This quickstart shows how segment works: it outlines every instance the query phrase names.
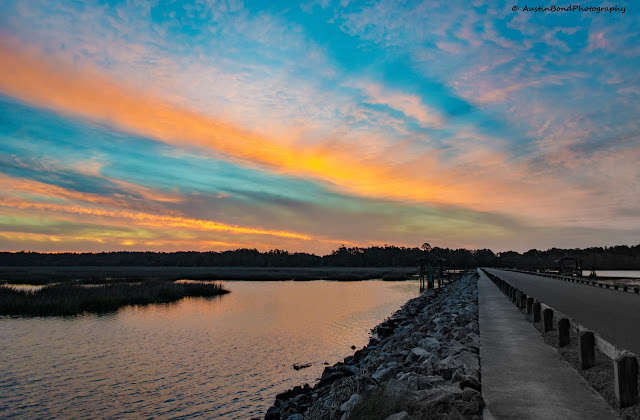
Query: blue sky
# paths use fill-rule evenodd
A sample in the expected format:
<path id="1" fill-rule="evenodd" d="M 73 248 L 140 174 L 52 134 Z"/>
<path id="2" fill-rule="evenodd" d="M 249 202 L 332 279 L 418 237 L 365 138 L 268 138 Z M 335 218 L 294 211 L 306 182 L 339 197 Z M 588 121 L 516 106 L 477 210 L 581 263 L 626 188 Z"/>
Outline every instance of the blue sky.
<path id="1" fill-rule="evenodd" d="M 200 250 L 244 247 L 325 253 L 341 244 L 418 246 L 423 242 L 451 247 L 515 249 L 635 244 L 640 236 L 639 174 L 640 15 L 631 3 L 583 2 L 580 7 L 619 7 L 615 10 L 526 11 L 524 2 L 368 2 L 326 1 L 300 3 L 199 1 L 194 2 L 140 1 L 96 2 L 0 1 L 0 54 L 5 67 L 0 83 L 0 249 L 54 251 L 145 250 Z M 545 6 L 560 8 L 570 5 L 552 1 Z"/>

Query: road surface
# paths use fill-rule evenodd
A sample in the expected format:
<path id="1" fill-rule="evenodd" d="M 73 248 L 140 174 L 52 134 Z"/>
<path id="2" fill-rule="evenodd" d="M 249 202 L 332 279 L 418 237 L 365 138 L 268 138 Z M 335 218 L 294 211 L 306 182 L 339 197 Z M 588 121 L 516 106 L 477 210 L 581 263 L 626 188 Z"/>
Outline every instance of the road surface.
<path id="1" fill-rule="evenodd" d="M 620 349 L 628 350 L 640 356 L 640 295 L 611 290 L 528 274 L 492 269 L 486 270 L 510 283 L 531 297 L 554 308 L 572 318 L 585 327 L 597 333 L 602 337 Z"/>
<path id="2" fill-rule="evenodd" d="M 558 358 L 556 350 L 545 344 L 537 330 L 523 317 L 521 313 L 483 273 L 479 273 L 478 288 L 482 393 L 486 404 L 483 416 L 484 420 L 526 420 L 530 419 L 567 420 L 594 420 L 617 419 L 616 415 L 603 398 L 592 389 L 576 370 Z"/>

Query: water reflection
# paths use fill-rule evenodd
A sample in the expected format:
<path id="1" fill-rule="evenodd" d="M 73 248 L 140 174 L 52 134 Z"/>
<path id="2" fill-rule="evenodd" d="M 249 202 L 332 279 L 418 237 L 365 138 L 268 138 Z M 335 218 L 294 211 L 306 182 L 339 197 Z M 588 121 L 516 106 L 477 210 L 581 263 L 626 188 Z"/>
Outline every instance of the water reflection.
<path id="1" fill-rule="evenodd" d="M 188 298 L 175 303 L 124 308 L 114 314 L 81 316 L 67 319 L 49 318 L 0 319 L 0 351 L 3 361 L 3 373 L 0 377 L 0 417 L 171 417 L 195 415 L 207 417 L 244 418 L 263 415 L 277 393 L 300 383 L 315 381 L 324 368 L 323 361 L 333 363 L 352 353 L 351 344 L 360 347 L 366 343 L 370 329 L 419 292 L 417 281 L 399 283 L 378 281 L 341 283 L 324 281 L 288 282 L 225 282 L 232 294 L 211 298 Z M 297 371 L 291 367 L 295 364 L 312 363 L 311 367 Z"/>

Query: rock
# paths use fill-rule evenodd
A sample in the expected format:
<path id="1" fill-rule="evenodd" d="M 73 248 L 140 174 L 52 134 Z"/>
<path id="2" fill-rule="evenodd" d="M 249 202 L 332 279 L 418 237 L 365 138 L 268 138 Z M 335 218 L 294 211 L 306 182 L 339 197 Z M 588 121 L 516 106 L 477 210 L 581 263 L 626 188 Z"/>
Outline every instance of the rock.
<path id="1" fill-rule="evenodd" d="M 454 382 L 461 382 L 465 377 L 464 372 L 465 372 L 463 367 L 460 367 L 456 369 L 452 376 L 451 380 L 452 384 Z"/>
<path id="2" fill-rule="evenodd" d="M 465 420 L 465 417 L 455 408 L 454 408 L 450 410 L 449 411 L 444 419 L 447 420 Z"/>
<path id="3" fill-rule="evenodd" d="M 267 412 L 265 416 L 265 420 L 280 420 L 281 416 L 281 412 L 279 408 L 275 407 L 272 407 L 267 410 Z"/>
<path id="4" fill-rule="evenodd" d="M 470 322 L 469 322 L 466 327 L 470 329 L 472 331 L 479 331 L 479 326 L 478 321 L 474 320 Z M 476 309 L 477 311 L 477 308 Z"/>
<path id="5" fill-rule="evenodd" d="M 447 356 L 455 356 L 462 353 L 463 351 L 467 350 L 466 346 L 465 346 L 460 342 L 456 340 L 452 340 L 448 343 L 448 347 Z"/>
<path id="6" fill-rule="evenodd" d="M 327 409 L 331 409 L 334 405 L 335 401 L 331 398 L 327 398 L 322 404 L 323 407 Z"/>
<path id="7" fill-rule="evenodd" d="M 469 332 L 471 332 L 466 329 L 461 329 L 456 332 L 453 335 L 456 340 L 461 341 L 466 338 Z"/>
<path id="8" fill-rule="evenodd" d="M 416 361 L 420 363 L 429 357 L 429 355 L 430 355 L 428 351 L 422 348 L 418 347 L 412 349 L 407 357 L 406 362 L 409 363 Z"/>
<path id="9" fill-rule="evenodd" d="M 313 389 L 297 387 L 285 393 L 279 394 L 274 406 L 267 411 L 270 419 L 301 420 L 312 411 L 318 418 L 333 418 L 346 420 L 362 407 L 356 408 L 362 403 L 364 394 L 379 399 L 380 405 L 390 407 L 393 403 L 398 412 L 388 416 L 387 420 L 405 420 L 423 418 L 438 420 L 481 420 L 483 403 L 480 385 L 477 289 L 471 276 L 442 288 L 429 290 L 406 304 L 390 318 L 386 320 L 373 330 L 368 345 L 345 358 L 344 362 L 325 369 L 320 380 Z M 358 379 L 361 393 L 352 395 L 344 402 L 344 388 L 332 386 L 335 382 L 355 375 Z"/>
<path id="10" fill-rule="evenodd" d="M 371 384 L 367 384 L 364 388 L 363 393 L 367 394 L 368 393 L 374 392 L 377 388 L 378 390 L 378 386 Z"/>
<path id="11" fill-rule="evenodd" d="M 479 371 L 480 369 L 479 361 L 479 357 L 475 354 L 465 351 L 460 353 L 455 359 L 455 363 L 461 364 L 465 366 L 465 371 Z"/>
<path id="12" fill-rule="evenodd" d="M 434 372 L 438 373 L 441 376 L 446 379 L 451 379 L 454 371 L 457 369 L 457 365 L 454 360 L 452 356 L 449 356 L 444 359 L 439 361 L 434 367 Z"/>
<path id="13" fill-rule="evenodd" d="M 292 407 L 287 408 L 284 412 L 283 411 L 280 418 L 288 419 L 291 416 L 297 413 L 297 412 L 296 408 Z"/>
<path id="14" fill-rule="evenodd" d="M 407 385 L 395 379 L 390 379 L 385 385 L 384 389 L 383 394 L 386 398 L 393 399 L 398 399 L 402 397 L 407 393 L 408 389 Z"/>
<path id="15" fill-rule="evenodd" d="M 463 389 L 468 387 L 469 388 L 475 389 L 476 391 L 481 392 L 481 384 L 479 380 L 472 376 L 466 376 L 460 383 L 460 388 Z"/>
<path id="16" fill-rule="evenodd" d="M 478 399 L 482 400 L 482 394 L 478 391 L 475 389 L 467 387 L 462 390 L 462 399 L 465 401 L 478 401 Z"/>
<path id="17" fill-rule="evenodd" d="M 393 333 L 395 327 L 393 327 L 387 326 L 383 324 L 378 327 L 375 331 L 379 339 L 383 339 L 389 336 Z"/>
<path id="18" fill-rule="evenodd" d="M 440 348 L 441 344 L 439 340 L 437 338 L 433 337 L 426 337 L 419 342 L 420 347 L 432 350 Z"/>
<path id="19" fill-rule="evenodd" d="M 290 400 L 291 403 L 300 404 L 311 400 L 311 398 L 309 394 L 300 394 Z"/>
<path id="20" fill-rule="evenodd" d="M 397 380 L 406 384 L 408 389 L 416 391 L 416 390 L 429 389 L 445 384 L 445 379 L 440 376 L 436 375 L 431 375 L 427 376 L 423 375 L 413 372 L 406 373 L 400 374 Z"/>
<path id="21" fill-rule="evenodd" d="M 408 420 L 409 418 L 409 416 L 407 412 L 405 411 L 401 411 L 403 412 L 396 413 L 391 415 L 385 418 L 387 419 L 384 420 Z"/>
<path id="22" fill-rule="evenodd" d="M 432 375 L 434 370 L 432 362 L 430 360 L 426 360 L 422 362 L 423 363 L 419 366 L 418 370 L 421 374 L 428 375 Z"/>
<path id="23" fill-rule="evenodd" d="M 401 336 L 408 334 L 409 329 L 408 328 L 403 326 L 398 326 L 393 332 Z"/>
<path id="24" fill-rule="evenodd" d="M 332 367 L 327 367 L 323 372 L 321 379 L 316 388 L 323 387 L 331 384 L 336 381 L 345 377 L 352 376 L 354 375 L 353 371 L 346 366 L 342 364 L 337 365 Z"/>
<path id="25" fill-rule="evenodd" d="M 420 386 L 424 377 L 423 375 L 418 374 L 414 372 L 409 372 L 407 373 L 403 373 L 398 375 L 397 380 L 405 384 L 406 384 L 407 388 L 411 390 L 416 390 L 421 389 Z"/>
<path id="26" fill-rule="evenodd" d="M 365 348 L 359 350 L 354 353 L 353 357 L 355 362 L 358 362 L 363 359 L 368 355 L 369 351 L 370 350 L 366 347 L 363 347 Z"/>
<path id="27" fill-rule="evenodd" d="M 355 407 L 357 405 L 362 401 L 362 397 L 358 394 L 356 393 L 352 395 L 351 396 L 348 401 L 347 401 L 340 406 L 340 410 L 344 412 L 348 412 L 352 411 Z"/>
<path id="28" fill-rule="evenodd" d="M 312 390 L 311 389 L 308 384 L 305 384 L 304 387 L 298 386 L 296 386 L 290 390 L 287 391 L 276 395 L 276 399 L 279 400 L 287 400 L 295 397 L 301 394 L 308 393 Z"/>
<path id="29" fill-rule="evenodd" d="M 382 383 L 396 375 L 395 374 L 396 370 L 395 367 L 387 367 L 385 368 L 379 368 L 371 377 L 371 379 L 375 381 L 378 384 Z"/>
<path id="30" fill-rule="evenodd" d="M 446 411 L 446 406 L 448 406 L 454 401 L 457 394 L 454 392 L 452 387 L 446 386 L 442 386 L 431 389 L 418 391 L 415 394 L 413 404 L 421 410 L 419 411 L 432 413 Z M 458 389 L 458 393 L 462 392 Z"/>
<path id="31" fill-rule="evenodd" d="M 422 383 L 425 387 L 420 388 L 423 389 L 428 389 L 436 387 L 444 384 L 446 380 L 442 377 L 438 375 L 428 375 L 430 376 L 425 376 Z"/>
<path id="32" fill-rule="evenodd" d="M 466 417 L 470 417 L 476 414 L 481 414 L 483 405 L 477 402 L 457 401 L 455 405 L 457 409 L 462 415 Z"/>

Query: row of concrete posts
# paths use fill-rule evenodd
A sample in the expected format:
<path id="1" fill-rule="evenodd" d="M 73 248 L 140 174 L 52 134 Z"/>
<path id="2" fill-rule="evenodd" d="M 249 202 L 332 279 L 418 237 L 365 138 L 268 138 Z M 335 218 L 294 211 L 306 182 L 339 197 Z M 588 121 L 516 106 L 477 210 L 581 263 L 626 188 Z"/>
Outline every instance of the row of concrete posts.
<path id="1" fill-rule="evenodd" d="M 621 408 L 628 407 L 639 402 L 638 387 L 638 359 L 636 355 L 628 352 L 622 352 L 622 354 L 613 360 L 615 380 L 615 392 L 618 403 Z M 488 277 L 495 283 L 502 292 L 510 298 L 519 309 L 526 310 L 526 315 L 532 315 L 534 323 L 542 321 L 542 329 L 544 333 L 553 330 L 554 310 L 548 307 L 542 310 L 542 304 L 502 279 L 483 270 Z M 596 338 L 593 332 L 585 330 L 579 330 L 578 345 L 580 365 L 583 370 L 589 369 L 595 365 L 595 345 Z M 557 320 L 558 348 L 570 345 L 570 333 L 571 321 L 564 317 Z"/>

